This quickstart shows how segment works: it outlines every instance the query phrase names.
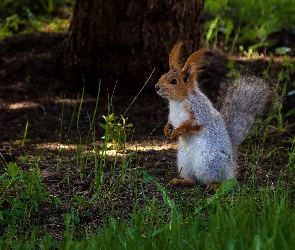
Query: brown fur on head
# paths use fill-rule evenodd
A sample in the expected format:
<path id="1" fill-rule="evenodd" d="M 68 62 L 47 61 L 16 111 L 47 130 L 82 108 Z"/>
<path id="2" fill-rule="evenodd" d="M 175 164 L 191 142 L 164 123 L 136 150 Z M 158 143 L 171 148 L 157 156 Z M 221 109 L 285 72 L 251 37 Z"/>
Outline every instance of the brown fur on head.
<path id="1" fill-rule="evenodd" d="M 155 87 L 158 94 L 167 99 L 170 100 L 180 101 L 186 98 L 189 94 L 194 92 L 196 88 L 196 79 L 201 70 L 199 69 L 203 64 L 204 55 L 208 50 L 206 49 L 200 50 L 193 53 L 187 60 L 183 67 L 181 69 L 180 60 L 180 50 L 183 43 L 184 42 L 180 41 L 173 47 L 169 55 L 169 61 L 170 71 L 162 76 L 159 80 Z"/>

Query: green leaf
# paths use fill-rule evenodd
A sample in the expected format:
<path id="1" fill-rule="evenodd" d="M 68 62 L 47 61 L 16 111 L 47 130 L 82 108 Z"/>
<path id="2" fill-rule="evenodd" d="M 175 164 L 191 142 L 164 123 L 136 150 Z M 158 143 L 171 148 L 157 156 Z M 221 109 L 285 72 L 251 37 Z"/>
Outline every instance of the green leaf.
<path id="1" fill-rule="evenodd" d="M 232 190 L 233 190 L 236 184 L 236 179 L 234 178 L 229 180 L 228 180 L 222 183 L 220 187 L 216 190 L 215 194 L 211 197 L 206 199 L 206 206 L 210 204 L 215 200 L 219 199 L 222 196 L 228 193 Z"/>
<path id="2" fill-rule="evenodd" d="M 81 205 L 86 205 L 87 202 L 86 201 L 83 197 L 79 196 L 76 196 L 75 194 L 74 199 L 76 201 Z"/>

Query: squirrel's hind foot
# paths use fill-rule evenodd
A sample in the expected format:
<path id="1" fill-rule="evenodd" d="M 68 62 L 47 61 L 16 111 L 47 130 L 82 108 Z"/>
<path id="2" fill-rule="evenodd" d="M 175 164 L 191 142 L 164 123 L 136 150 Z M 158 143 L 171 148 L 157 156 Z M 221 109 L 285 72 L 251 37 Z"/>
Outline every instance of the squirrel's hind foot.
<path id="1" fill-rule="evenodd" d="M 173 178 L 169 183 L 170 185 L 185 186 L 192 186 L 196 184 L 194 183 L 193 183 L 190 181 L 186 179 Z"/>
<path id="2" fill-rule="evenodd" d="M 219 189 L 220 183 L 210 183 L 212 184 L 208 184 L 206 187 L 206 190 L 209 191 L 213 191 L 217 189 L 218 187 Z"/>

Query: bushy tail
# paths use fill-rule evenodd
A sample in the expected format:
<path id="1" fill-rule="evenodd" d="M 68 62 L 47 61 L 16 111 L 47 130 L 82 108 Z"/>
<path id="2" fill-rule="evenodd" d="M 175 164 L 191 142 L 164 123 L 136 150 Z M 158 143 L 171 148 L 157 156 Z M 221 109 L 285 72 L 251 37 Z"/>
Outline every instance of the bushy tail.
<path id="1" fill-rule="evenodd" d="M 267 86 L 263 79 L 251 76 L 242 76 L 235 80 L 232 85 L 228 87 L 227 92 L 223 101 L 220 111 L 225 121 L 227 128 L 232 144 L 234 150 L 236 150 L 240 143 L 244 140 L 248 133 L 255 119 L 256 115 L 260 114 L 264 111 L 269 100 L 271 96 L 271 92 Z"/>

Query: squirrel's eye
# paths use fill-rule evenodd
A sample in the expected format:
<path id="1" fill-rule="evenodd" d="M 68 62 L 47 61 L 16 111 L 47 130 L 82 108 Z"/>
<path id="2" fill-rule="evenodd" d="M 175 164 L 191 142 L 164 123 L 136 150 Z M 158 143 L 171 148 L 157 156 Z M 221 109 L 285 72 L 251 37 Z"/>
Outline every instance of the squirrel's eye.
<path id="1" fill-rule="evenodd" d="M 177 84 L 177 80 L 176 79 L 172 79 L 170 82 L 170 84 L 174 84 L 173 85 Z"/>

